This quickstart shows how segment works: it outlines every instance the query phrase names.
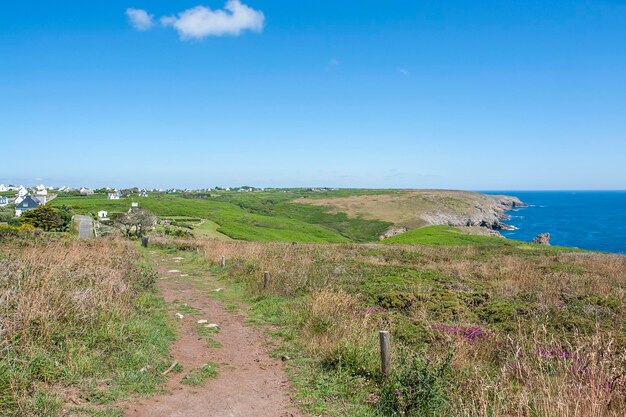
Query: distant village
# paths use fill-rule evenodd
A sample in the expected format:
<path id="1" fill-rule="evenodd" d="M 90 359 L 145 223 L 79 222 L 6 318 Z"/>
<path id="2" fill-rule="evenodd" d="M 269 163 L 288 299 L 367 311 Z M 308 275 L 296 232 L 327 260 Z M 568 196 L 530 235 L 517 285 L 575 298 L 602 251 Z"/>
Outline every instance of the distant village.
<path id="1" fill-rule="evenodd" d="M 265 188 L 246 186 L 237 187 L 233 188 L 216 186 L 202 189 L 192 189 L 188 188 L 182 189 L 177 188 L 163 189 L 152 189 L 132 188 L 119 190 L 111 187 L 107 187 L 95 189 L 84 187 L 77 188 L 65 186 L 59 187 L 46 186 L 42 184 L 34 187 L 26 187 L 22 185 L 10 185 L 0 184 L 0 207 L 5 207 L 10 205 L 14 205 L 15 217 L 20 217 L 24 212 L 32 210 L 53 200 L 59 193 L 72 194 L 78 196 L 90 196 L 98 194 L 106 194 L 109 200 L 118 200 L 121 198 L 129 198 L 136 197 L 143 198 L 147 197 L 152 193 L 187 193 L 191 194 L 204 193 L 215 191 L 252 192 L 258 192 L 265 191 Z M 98 213 L 98 217 L 104 218 L 108 215 L 105 210 Z M 137 207 L 138 203 L 133 203 L 133 207 Z"/>

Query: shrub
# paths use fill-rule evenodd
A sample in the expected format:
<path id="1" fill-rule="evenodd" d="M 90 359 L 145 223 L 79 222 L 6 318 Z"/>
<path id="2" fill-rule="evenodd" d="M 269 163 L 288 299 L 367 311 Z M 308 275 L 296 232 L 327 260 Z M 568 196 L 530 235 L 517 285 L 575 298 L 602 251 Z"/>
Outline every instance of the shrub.
<path id="1" fill-rule="evenodd" d="M 417 297 L 413 294 L 408 292 L 397 291 L 393 291 L 382 295 L 379 297 L 378 301 L 381 306 L 385 308 L 392 309 L 404 310 L 409 308 L 417 301 Z"/>
<path id="2" fill-rule="evenodd" d="M 393 371 L 389 378 L 383 380 L 380 387 L 380 396 L 379 407 L 385 416 L 425 417 L 439 415 L 446 406 L 447 402 L 445 394 L 443 381 L 450 368 L 452 356 L 450 353 L 441 363 L 436 363 L 430 358 L 426 358 L 412 351 L 401 349 L 397 353 Z"/>

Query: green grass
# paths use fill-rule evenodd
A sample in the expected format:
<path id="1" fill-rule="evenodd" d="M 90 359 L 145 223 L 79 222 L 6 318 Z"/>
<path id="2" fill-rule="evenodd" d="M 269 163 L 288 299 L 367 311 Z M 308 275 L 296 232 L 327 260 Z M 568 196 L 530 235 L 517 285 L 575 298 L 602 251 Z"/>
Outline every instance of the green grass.
<path id="1" fill-rule="evenodd" d="M 60 195 L 50 203 L 55 206 L 66 204 L 79 214 L 95 213 L 100 210 L 105 210 L 111 213 L 122 213 L 129 209 L 132 201 L 162 217 L 190 217 L 204 219 L 210 221 L 198 228 L 199 234 L 214 235 L 218 233 L 234 239 L 259 241 L 306 242 L 329 242 L 372 241 L 390 224 L 385 222 L 357 219 L 350 219 L 344 214 L 328 214 L 325 208 L 289 202 L 307 193 L 303 191 L 294 190 L 289 192 L 243 193 L 225 193 L 216 197 L 190 198 L 180 194 L 154 194 L 146 198 L 108 200 L 104 195 L 79 196 Z"/>
<path id="2" fill-rule="evenodd" d="M 166 378 L 161 373 L 170 363 L 170 347 L 175 338 L 175 326 L 167 311 L 167 307 L 163 299 L 151 289 L 142 286 L 142 277 L 150 272 L 138 264 L 125 266 L 125 279 L 133 285 L 137 284 L 130 306 L 130 311 L 103 310 L 95 317 L 82 321 L 79 326 L 70 318 L 71 312 L 65 312 L 66 327 L 52 335 L 51 339 L 37 339 L 38 329 L 43 324 L 34 318 L 31 326 L 31 334 L 19 337 L 33 337 L 25 342 L 15 339 L 15 345 L 9 345 L 3 340 L 3 348 L 0 352 L 0 415 L 58 416 L 64 399 L 58 394 L 70 386 L 85 406 L 76 408 L 74 415 L 118 415 L 114 408 L 106 412 L 101 407 L 121 399 L 152 394 L 160 391 Z M 0 252 L 0 267 L 6 260 L 5 247 Z M 11 306 L 3 305 L 0 314 L 10 313 Z M 30 239 L 25 245 L 38 244 Z M 82 290 L 77 287 L 77 295 Z M 54 239 L 47 238 L 48 243 Z"/>
<path id="3" fill-rule="evenodd" d="M 181 383 L 186 385 L 193 386 L 200 386 L 204 384 L 207 379 L 214 378 L 218 377 L 218 364 L 210 362 L 198 368 L 194 369 L 187 374 L 181 381 Z"/>
<path id="4" fill-rule="evenodd" d="M 521 242 L 498 237 L 475 235 L 463 232 L 460 229 L 449 226 L 427 226 L 402 233 L 385 240 L 381 243 L 388 244 L 409 244 L 432 245 L 442 245 L 446 246 L 453 245 L 474 245 L 505 246 L 515 246 L 520 244 Z"/>

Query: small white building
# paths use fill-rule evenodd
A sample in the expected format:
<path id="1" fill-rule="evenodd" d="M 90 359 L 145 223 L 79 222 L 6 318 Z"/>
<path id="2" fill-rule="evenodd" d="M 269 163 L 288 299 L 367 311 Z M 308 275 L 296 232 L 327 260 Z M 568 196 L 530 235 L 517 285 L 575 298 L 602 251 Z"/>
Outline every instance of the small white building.
<path id="1" fill-rule="evenodd" d="M 9 198 L 5 196 L 0 196 L 0 207 L 3 207 L 8 205 L 9 203 Z"/>
<path id="2" fill-rule="evenodd" d="M 114 192 L 112 193 L 108 193 L 108 199 L 111 200 L 119 200 L 120 198 L 120 194 L 118 192 Z"/>
<path id="3" fill-rule="evenodd" d="M 108 218 L 108 212 L 104 210 L 101 210 L 100 212 L 99 210 L 97 214 L 99 219 L 104 219 Z"/>
<path id="4" fill-rule="evenodd" d="M 9 191 L 9 188 L 3 184 L 0 184 L 0 192 L 5 192 Z"/>
<path id="5" fill-rule="evenodd" d="M 79 191 L 81 195 L 85 195 L 85 196 L 89 195 L 93 195 L 94 193 L 95 192 L 91 189 L 84 187 L 82 187 Z"/>
<path id="6" fill-rule="evenodd" d="M 139 207 L 139 204 L 136 202 L 132 202 L 131 205 L 132 209 L 133 208 Z"/>

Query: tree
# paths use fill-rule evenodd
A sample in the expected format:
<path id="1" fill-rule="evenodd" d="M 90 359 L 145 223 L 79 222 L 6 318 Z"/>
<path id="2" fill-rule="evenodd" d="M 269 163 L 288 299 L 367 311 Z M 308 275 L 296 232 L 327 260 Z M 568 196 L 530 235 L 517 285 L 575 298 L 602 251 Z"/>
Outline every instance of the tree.
<path id="1" fill-rule="evenodd" d="M 129 237 L 133 235 L 139 237 L 143 236 L 152 229 L 156 225 L 157 219 L 153 213 L 141 208 L 132 208 L 125 214 L 116 218 L 114 224 L 121 229 L 125 236 Z"/>
<path id="2" fill-rule="evenodd" d="M 20 219 L 20 224 L 25 225 L 30 225 L 36 228 L 40 228 L 46 231 L 50 231 L 58 229 L 62 227 L 64 223 L 63 217 L 51 206 L 46 204 L 38 207 L 32 210 L 27 211 L 23 213 Z"/>
<path id="3" fill-rule="evenodd" d="M 61 205 L 61 206 L 56 207 L 56 210 L 63 222 L 63 224 L 57 229 L 60 231 L 68 231 L 74 214 L 73 210 L 69 207 L 65 205 Z"/>

